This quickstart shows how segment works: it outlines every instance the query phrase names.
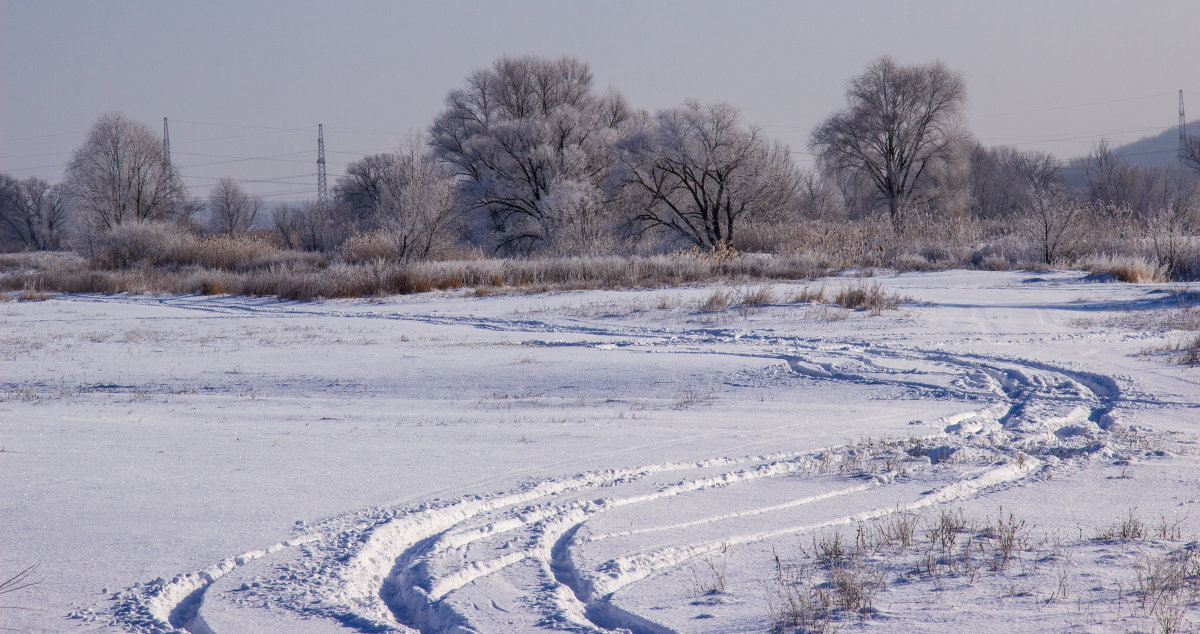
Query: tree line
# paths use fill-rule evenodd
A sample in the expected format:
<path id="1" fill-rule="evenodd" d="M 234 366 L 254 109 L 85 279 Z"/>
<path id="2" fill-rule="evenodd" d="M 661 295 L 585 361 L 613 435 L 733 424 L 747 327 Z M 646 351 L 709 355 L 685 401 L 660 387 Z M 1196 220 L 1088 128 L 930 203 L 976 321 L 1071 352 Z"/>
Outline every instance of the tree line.
<path id="1" fill-rule="evenodd" d="M 1185 167 L 1151 169 L 1130 165 L 1102 142 L 1073 174 L 1051 154 L 1008 147 L 986 147 L 973 138 L 962 119 L 967 93 L 963 76 L 940 63 L 904 65 L 887 56 L 874 61 L 848 83 L 844 106 L 813 129 L 808 147 L 817 159 L 815 169 L 799 169 L 790 149 L 745 120 L 733 104 L 694 101 L 652 112 L 636 109 L 616 90 L 598 91 L 589 66 L 576 58 L 504 57 L 474 72 L 446 96 L 444 108 L 425 132 L 413 136 L 392 152 L 366 156 L 351 163 L 335 184 L 333 200 L 265 209 L 264 201 L 245 193 L 234 179 L 220 180 L 206 200 L 192 198 L 162 150 L 161 139 L 147 126 L 115 112 L 100 116 L 70 160 L 60 185 L 0 174 L 0 233 L 9 248 L 47 250 L 86 246 L 97 237 L 127 223 L 174 222 L 190 230 L 235 235 L 264 230 L 288 248 L 330 251 L 354 236 L 369 234 L 387 242 L 397 260 L 438 257 L 470 246 L 502 255 L 663 252 L 681 248 L 726 249 L 746 244 L 748 238 L 785 234 L 784 228 L 816 220 L 882 219 L 900 237 L 917 220 L 967 218 L 1001 222 L 1033 239 L 1047 264 L 1062 256 L 1062 235 L 1091 214 L 1124 212 L 1157 241 L 1197 231 L 1199 141 L 1188 139 Z"/>

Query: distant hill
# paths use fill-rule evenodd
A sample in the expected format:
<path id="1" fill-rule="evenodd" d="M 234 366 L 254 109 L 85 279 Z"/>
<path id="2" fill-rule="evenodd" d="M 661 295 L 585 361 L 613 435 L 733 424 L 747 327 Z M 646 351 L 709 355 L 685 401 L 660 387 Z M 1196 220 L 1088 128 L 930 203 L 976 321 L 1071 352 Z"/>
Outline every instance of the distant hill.
<path id="1" fill-rule="evenodd" d="M 1177 160 L 1178 144 L 1178 128 L 1173 126 L 1156 135 L 1143 138 L 1133 142 L 1114 148 L 1115 154 L 1124 157 L 1131 164 L 1144 167 L 1158 167 L 1172 164 Z M 1189 135 L 1200 136 L 1200 119 L 1186 124 L 1186 130 Z M 1080 165 L 1084 159 L 1078 158 L 1070 160 L 1069 165 Z"/>
<path id="2" fill-rule="evenodd" d="M 1178 127 L 1171 127 L 1153 136 L 1149 136 L 1127 144 L 1115 147 L 1114 153 L 1126 159 L 1130 164 L 1141 167 L 1154 168 L 1176 164 L 1178 152 Z M 1067 161 L 1062 174 L 1066 185 L 1078 188 L 1085 187 L 1084 157 L 1077 157 Z M 1200 120 L 1185 124 L 1187 135 L 1200 136 Z"/>

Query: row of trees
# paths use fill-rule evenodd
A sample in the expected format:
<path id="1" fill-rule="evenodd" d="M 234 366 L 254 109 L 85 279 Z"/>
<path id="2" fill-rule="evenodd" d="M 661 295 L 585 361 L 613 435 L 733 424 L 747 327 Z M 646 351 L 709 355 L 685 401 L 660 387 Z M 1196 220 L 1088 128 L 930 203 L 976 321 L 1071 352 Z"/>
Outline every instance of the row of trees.
<path id="1" fill-rule="evenodd" d="M 9 242 L 26 249 L 51 250 L 63 248 L 71 237 L 79 239 L 110 230 L 124 223 L 173 220 L 193 222 L 200 211 L 207 208 L 210 231 L 234 234 L 249 231 L 263 205 L 260 199 L 246 195 L 232 178 L 219 181 L 206 202 L 189 198 L 180 176 L 163 154 L 161 140 L 145 125 L 117 113 L 109 113 L 102 116 L 90 130 L 86 141 L 72 156 L 61 184 L 53 185 L 34 177 L 20 181 L 0 173 L 0 227 Z"/>
<path id="2" fill-rule="evenodd" d="M 101 116 L 69 163 L 62 185 L 0 176 L 0 227 L 11 242 L 30 249 L 61 249 L 69 234 L 86 235 L 133 221 L 178 220 L 196 225 L 203 209 L 208 231 L 234 234 L 269 225 L 288 247 L 329 249 L 356 232 L 377 231 L 390 237 L 400 258 L 425 258 L 450 245 L 468 243 L 503 253 L 598 251 L 732 245 L 749 226 L 770 228 L 813 218 L 884 214 L 900 234 L 914 217 L 973 216 L 989 220 L 1036 214 L 1051 201 L 1080 200 L 1125 207 L 1140 217 L 1184 222 L 1197 206 L 1196 173 L 1185 170 L 1149 170 L 1128 165 L 1104 143 L 1079 167 L 1075 193 L 1062 163 L 1051 155 L 1005 147 L 987 148 L 972 139 L 961 118 L 967 94 L 962 77 L 939 63 L 906 66 L 883 56 L 848 84 L 845 107 L 817 125 L 809 141 L 819 169 L 799 170 L 788 147 L 769 139 L 729 104 L 692 102 L 651 113 L 632 108 L 617 90 L 596 91 L 589 65 L 573 58 L 506 57 L 469 75 L 462 87 L 451 91 L 427 134 L 413 136 L 394 152 L 368 156 L 350 164 L 334 188 L 336 204 L 277 207 L 265 214 L 263 201 L 245 194 L 234 180 L 220 180 L 206 201 L 190 199 L 179 175 L 162 154 L 160 139 L 145 125 L 114 113 Z M 1194 164 L 1200 169 L 1200 142 L 1192 140 Z"/>

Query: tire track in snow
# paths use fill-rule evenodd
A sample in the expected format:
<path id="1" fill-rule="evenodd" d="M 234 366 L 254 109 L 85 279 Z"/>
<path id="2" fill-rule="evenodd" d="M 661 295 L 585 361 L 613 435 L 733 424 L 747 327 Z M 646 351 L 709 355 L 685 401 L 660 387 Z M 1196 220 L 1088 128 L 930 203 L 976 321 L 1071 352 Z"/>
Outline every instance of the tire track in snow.
<path id="1" fill-rule="evenodd" d="M 467 584 L 521 561 L 537 558 L 555 581 L 569 588 L 570 592 L 556 594 L 559 616 L 598 628 L 629 627 L 635 631 L 659 632 L 661 627 L 609 604 L 612 594 L 658 570 L 678 566 L 692 558 L 713 552 L 720 544 L 745 543 L 878 516 L 892 510 L 880 508 L 824 523 L 789 527 L 737 536 L 717 542 L 702 542 L 623 556 L 608 563 L 611 581 L 596 581 L 592 573 L 574 569 L 569 550 L 580 527 L 598 514 L 623 505 L 652 502 L 669 496 L 768 477 L 795 474 L 798 456 L 792 455 L 790 466 L 748 472 L 741 470 L 678 483 L 657 492 L 573 507 L 564 512 L 562 507 L 507 525 L 492 525 L 491 530 L 451 529 L 493 511 L 585 489 L 631 483 L 653 473 L 704 468 L 764 459 L 719 459 L 696 463 L 668 463 L 539 483 L 521 492 L 489 498 L 463 499 L 440 508 L 404 516 L 375 528 L 364 546 L 356 552 L 347 570 L 339 575 L 343 582 L 342 593 L 329 602 L 346 608 L 360 629 L 414 626 L 421 631 L 441 631 L 468 623 L 440 600 Z M 410 572 L 421 557 L 443 550 L 455 549 L 508 530 L 515 530 L 557 516 L 559 520 L 539 538 L 539 547 L 492 560 L 471 562 L 458 572 L 438 580 L 417 580 Z M 989 476 L 945 487 L 913 504 L 932 505 L 975 493 L 986 487 L 1019 479 L 1009 467 L 1002 467 Z M 970 422 L 1010 418 L 1026 402 L 1014 402 L 1002 416 L 996 407 L 943 419 L 944 431 L 928 438 L 980 432 L 987 424 Z M 1031 379 L 1019 373 L 1005 373 L 1011 380 L 1005 395 L 1015 398 L 1048 390 L 1048 382 Z M 685 523 L 682 527 L 769 512 L 771 507 L 723 515 Z M 172 608 L 169 599 L 181 593 L 164 593 L 157 612 L 176 612 L 187 603 L 182 599 Z M 827 496 L 775 505 L 779 508 L 823 501 Z M 1085 413 L 1066 417 L 1056 422 L 1071 423 L 1088 418 Z M 864 488 L 862 484 L 834 493 L 843 494 Z M 183 598 L 197 602 L 195 589 Z M 170 624 L 180 625 L 179 617 Z"/>
<path id="2" fill-rule="evenodd" d="M 617 555 L 597 569 L 578 568 L 571 549 L 620 537 L 665 533 L 777 512 L 888 484 L 867 483 L 774 505 L 738 510 L 674 524 L 580 538 L 580 529 L 602 514 L 630 504 L 652 504 L 668 497 L 773 478 L 794 477 L 801 469 L 764 470 L 755 478 L 736 474 L 754 471 L 729 471 L 714 477 L 686 478 L 654 492 L 547 504 L 549 500 L 636 484 L 658 474 L 768 461 L 766 456 L 751 458 L 723 458 L 692 463 L 668 463 L 544 480 L 516 492 L 461 498 L 431 509 L 399 513 L 376 522 L 357 522 L 364 540 L 351 543 L 338 553 L 348 560 L 331 574 L 335 591 L 325 595 L 311 613 L 327 615 L 360 629 L 441 631 L 470 626 L 470 621 L 453 607 L 454 592 L 524 561 L 536 561 L 553 588 L 542 597 L 540 619 L 587 629 L 626 628 L 636 632 L 663 632 L 667 628 L 616 606 L 612 597 L 649 575 L 678 566 L 730 543 L 748 543 L 886 515 L 895 507 L 877 507 L 818 523 L 799 524 Z M 390 319 L 515 332 L 544 332 L 623 339 L 621 346 L 664 342 L 680 353 L 682 344 L 704 353 L 780 359 L 797 375 L 816 380 L 932 389 L 943 395 L 956 392 L 876 361 L 884 358 L 903 364 L 941 367 L 959 378 L 962 395 L 981 392 L 1002 401 L 1002 405 L 941 420 L 943 429 L 925 441 L 945 440 L 945 447 L 929 447 L 931 463 L 976 447 L 986 438 L 998 442 L 1001 454 L 1050 448 L 1048 455 L 1066 459 L 1085 457 L 1103 448 L 1103 439 L 1091 444 L 1075 441 L 1093 438 L 1110 424 L 1112 408 L 1120 399 L 1120 389 L 1111 378 L 1034 361 L 911 349 L 899 344 L 841 342 L 832 348 L 815 339 L 754 334 L 719 328 L 671 329 L 389 313 L 308 310 L 295 306 L 196 305 L 202 303 L 178 301 L 166 305 L 229 314 Z M 155 628 L 186 627 L 210 584 L 233 567 L 263 556 L 246 553 L 197 574 L 177 577 L 145 604 Z M 910 508 L 940 504 L 1020 481 L 1035 469 L 1006 464 L 981 470 L 965 481 L 948 483 L 908 503 Z M 468 549 L 503 533 L 533 532 L 528 547 L 497 557 L 470 560 Z M 735 342 L 767 348 L 753 354 L 698 348 Z M 453 555 L 466 564 L 436 577 L 429 564 Z M 773 459 L 801 464 L 815 452 L 786 454 Z M 544 505 L 520 515 L 512 507 Z M 845 453 L 857 450 L 853 444 L 827 450 Z M 1044 461 L 1030 457 L 1027 465 L 1041 467 Z"/>
<path id="3" fill-rule="evenodd" d="M 650 475 L 685 470 L 704 469 L 727 465 L 768 460 L 766 456 L 744 458 L 718 458 L 692 463 L 663 463 L 610 471 L 582 474 L 566 480 L 548 480 L 535 484 L 523 491 L 486 498 L 476 497 L 452 503 L 448 506 L 406 515 L 376 527 L 360 550 L 356 552 L 339 576 L 342 582 L 339 592 L 327 601 L 353 615 L 355 621 L 382 627 L 403 625 L 423 631 L 454 625 L 455 618 L 434 606 L 434 599 L 420 581 L 411 578 L 412 565 L 435 545 L 439 535 L 482 514 L 521 504 L 526 505 L 561 494 L 636 481 Z M 780 454 L 777 459 L 784 459 L 795 454 Z"/>
<path id="4" fill-rule="evenodd" d="M 659 571 L 674 568 L 694 558 L 714 553 L 726 547 L 882 517 L 894 511 L 888 507 L 877 507 L 866 511 L 815 524 L 806 524 L 725 537 L 720 540 L 675 546 L 610 559 L 594 570 L 581 570 L 574 565 L 570 549 L 583 522 L 564 530 L 547 565 L 557 582 L 570 589 L 570 593 L 556 593 L 557 608 L 567 620 L 581 614 L 592 624 L 605 630 L 623 626 L 638 634 L 663 632 L 666 628 L 641 618 L 620 618 L 629 613 L 612 604 L 613 595 L 620 590 Z M 1046 364 L 1018 364 L 1066 380 L 1051 383 L 1045 375 L 1032 375 L 1011 368 L 983 367 L 989 375 L 997 377 L 997 386 L 1011 401 L 1006 411 L 995 419 L 1001 430 L 1023 424 L 1033 432 L 1042 427 L 1055 436 L 1062 428 L 1109 414 L 1119 394 L 1114 382 L 1097 381 L 1094 375 L 1088 383 L 1076 382 L 1069 373 Z M 910 509 L 933 506 L 977 494 L 989 488 L 1018 481 L 1042 465 L 1037 458 L 1026 458 L 1027 469 L 1012 463 L 981 470 L 968 479 L 947 484 L 905 505 Z M 1041 398 L 1053 400 L 1064 397 L 1068 401 L 1090 400 L 1092 407 L 1076 405 L 1064 416 L 1030 416 L 1027 411 Z M 957 432 L 979 433 L 987 426 L 965 427 L 964 423 L 979 416 L 955 417 L 945 428 Z M 691 526 L 722 520 L 723 515 L 684 524 Z M 1076 456 L 1097 452 L 1101 445 L 1077 452 Z M 1092 385 L 1104 386 L 1099 395 Z M 1029 441 L 1022 443 L 1016 443 L 1028 449 Z"/>
<path id="5" fill-rule="evenodd" d="M 877 519 L 896 511 L 894 507 L 881 507 L 823 522 L 783 527 L 776 529 L 729 536 L 720 540 L 675 546 L 624 556 L 605 562 L 602 575 L 591 575 L 582 587 L 582 595 L 588 597 L 589 608 L 594 609 L 591 604 L 605 603 L 617 591 L 656 572 L 676 567 L 693 558 L 717 552 L 725 548 L 800 533 Z M 1028 469 L 1009 464 L 983 471 L 966 480 L 947 485 L 903 506 L 903 510 L 910 511 L 960 499 L 990 487 L 1019 480 L 1041 465 L 1036 459 L 1030 459 Z M 579 578 L 579 571 L 575 570 L 574 577 Z"/>

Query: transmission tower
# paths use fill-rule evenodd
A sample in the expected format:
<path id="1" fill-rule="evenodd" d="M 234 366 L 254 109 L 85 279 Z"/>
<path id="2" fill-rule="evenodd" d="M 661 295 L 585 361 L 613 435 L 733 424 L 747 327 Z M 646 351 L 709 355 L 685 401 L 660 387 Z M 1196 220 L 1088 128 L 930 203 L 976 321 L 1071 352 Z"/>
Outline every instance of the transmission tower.
<path id="1" fill-rule="evenodd" d="M 162 136 L 163 142 L 163 159 L 167 167 L 171 167 L 171 159 L 169 135 L 168 125 L 168 121 L 167 117 L 163 117 L 163 132 Z"/>
<path id="2" fill-rule="evenodd" d="M 1183 91 L 1179 90 L 1179 97 L 1178 144 L 1178 157 L 1181 161 L 1185 159 L 1186 151 L 1186 126 L 1185 117 L 1184 98 Z"/>
<path id="3" fill-rule="evenodd" d="M 318 206 L 323 208 L 327 201 L 327 193 L 326 170 L 325 153 L 323 135 L 323 124 L 318 124 L 318 154 L 317 158 L 318 178 Z"/>

